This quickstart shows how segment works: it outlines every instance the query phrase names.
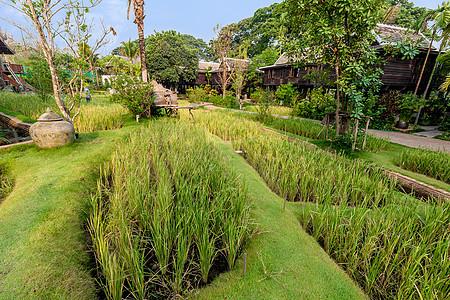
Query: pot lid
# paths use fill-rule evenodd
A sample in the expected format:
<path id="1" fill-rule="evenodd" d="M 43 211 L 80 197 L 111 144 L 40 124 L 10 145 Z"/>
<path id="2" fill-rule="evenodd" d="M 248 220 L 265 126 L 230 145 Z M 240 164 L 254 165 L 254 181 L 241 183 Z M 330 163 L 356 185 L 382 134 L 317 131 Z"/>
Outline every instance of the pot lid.
<path id="1" fill-rule="evenodd" d="M 63 118 L 57 114 L 53 112 L 50 108 L 47 108 L 46 113 L 42 114 L 38 119 L 39 122 L 46 122 L 59 121 L 63 121 Z"/>

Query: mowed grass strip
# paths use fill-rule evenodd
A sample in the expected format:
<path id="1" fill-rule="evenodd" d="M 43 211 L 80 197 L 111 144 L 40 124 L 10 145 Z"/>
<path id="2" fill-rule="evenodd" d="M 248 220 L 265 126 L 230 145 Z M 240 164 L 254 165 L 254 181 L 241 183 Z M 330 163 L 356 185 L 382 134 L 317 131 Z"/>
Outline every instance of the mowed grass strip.
<path id="1" fill-rule="evenodd" d="M 0 299 L 91 299 L 96 297 L 97 289 L 95 281 L 91 276 L 90 271 L 93 267 L 87 246 L 87 235 L 85 229 L 90 194 L 95 191 L 99 166 L 114 150 L 116 141 L 125 134 L 127 130 L 81 134 L 80 139 L 62 148 L 43 150 L 33 145 L 16 146 L 5 150 L 0 150 L 0 164 L 4 164 L 10 171 L 11 178 L 15 181 L 14 189 L 3 201 L 0 205 Z"/>
<path id="2" fill-rule="evenodd" d="M 237 263 L 235 269 L 221 275 L 208 286 L 192 295 L 196 299 L 362 299 L 367 298 L 362 291 L 304 230 L 300 228 L 294 213 L 283 209 L 283 200 L 272 192 L 254 169 L 227 144 L 222 143 L 221 147 L 229 165 L 233 167 L 241 176 L 248 187 L 249 195 L 252 206 L 251 216 L 256 224 L 258 230 L 248 242 L 242 251 L 247 253 L 247 272 L 243 277 L 243 259 L 242 254 Z"/>

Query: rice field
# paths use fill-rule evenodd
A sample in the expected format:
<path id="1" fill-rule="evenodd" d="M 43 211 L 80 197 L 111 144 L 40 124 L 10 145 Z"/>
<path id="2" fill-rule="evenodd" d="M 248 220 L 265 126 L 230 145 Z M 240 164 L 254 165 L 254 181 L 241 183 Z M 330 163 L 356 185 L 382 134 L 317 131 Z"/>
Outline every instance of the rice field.
<path id="1" fill-rule="evenodd" d="M 101 130 L 107 130 L 120 128 L 123 123 L 123 115 L 127 113 L 127 110 L 118 104 L 112 104 L 103 96 L 96 96 L 91 105 L 82 103 L 80 113 L 74 120 L 74 126 L 77 132 L 93 132 Z M 0 92 L 0 108 L 20 113 L 35 120 L 49 108 L 55 113 L 60 114 L 59 110 L 52 96 L 43 100 L 36 95 L 25 95 L 7 92 Z"/>
<path id="2" fill-rule="evenodd" d="M 48 97 L 44 99 L 41 98 L 36 95 L 28 94 L 24 95 L 10 92 L 0 92 L 0 107 L 9 110 L 20 113 L 25 116 L 29 117 L 36 120 L 41 115 L 49 108 L 54 112 L 59 113 L 59 110 L 53 97 Z"/>
<path id="3" fill-rule="evenodd" d="M 93 132 L 101 130 L 109 130 L 114 129 L 121 128 L 123 123 L 123 115 L 127 114 L 128 110 L 118 104 L 103 105 L 88 105 L 83 105 L 79 115 L 75 118 L 74 122 L 74 126 L 77 132 Z"/>
<path id="4" fill-rule="evenodd" d="M 269 113 L 274 115 L 291 116 L 292 114 L 292 108 L 283 106 L 270 106 L 269 109 Z M 248 111 L 255 112 L 259 112 L 257 104 L 256 106 L 249 106 L 245 107 L 245 110 Z"/>
<path id="5" fill-rule="evenodd" d="M 304 143 L 287 141 L 273 135 L 255 132 L 245 118 L 222 113 L 206 114 L 201 118 L 221 119 L 221 126 L 234 129 L 232 135 L 227 134 L 235 149 L 242 150 L 245 158 L 258 172 L 272 190 L 287 201 L 298 201 L 299 219 L 301 226 L 318 241 L 324 249 L 364 290 L 371 299 L 447 299 L 450 294 L 450 203 L 441 203 L 425 204 L 394 191 L 395 183 L 389 182 L 384 174 L 376 167 L 359 160 L 349 161 L 344 157 L 313 148 Z M 198 124 L 221 136 L 221 131 L 213 126 L 215 122 L 204 120 Z"/>
<path id="6" fill-rule="evenodd" d="M 429 176 L 447 183 L 450 183 L 450 154 L 428 150 L 422 149 L 415 149 L 402 152 L 394 158 L 394 164 L 404 169 L 408 170 L 425 175 Z"/>
<path id="7" fill-rule="evenodd" d="M 342 266 L 351 277 L 360 284 L 371 299 L 448 299 L 450 292 L 450 203 L 439 203 L 434 206 L 425 206 L 419 202 L 408 202 L 389 205 L 375 210 L 363 208 L 351 209 L 344 207 L 334 207 L 330 205 L 312 206 L 305 206 L 299 216 L 300 223 L 321 245 L 324 249 L 338 264 Z"/>
<path id="8" fill-rule="evenodd" d="M 214 139 L 203 130 L 189 125 L 170 122 L 154 121 L 119 145 L 111 160 L 102 170 L 97 195 L 92 198 L 92 213 L 89 224 L 95 255 L 100 268 L 101 284 L 108 299 L 136 298 L 140 299 L 155 298 L 176 298 L 209 282 L 221 272 L 232 269 L 248 234 L 249 222 L 249 205 L 247 201 L 247 191 L 238 176 L 229 166 Z"/>
<path id="9" fill-rule="evenodd" d="M 310 146 L 305 143 L 296 143 L 268 134 L 262 134 L 252 140 L 248 139 L 232 143 L 238 149 L 244 151 L 246 160 L 255 168 L 268 184 L 271 189 L 281 197 L 289 201 L 296 201 L 334 204 L 369 207 L 376 207 L 384 205 L 393 197 L 394 184 L 389 181 L 381 170 L 361 160 L 350 161 L 342 156 L 333 154 Z"/>
<path id="10" fill-rule="evenodd" d="M 259 134 L 261 126 L 255 122 L 239 116 L 242 114 L 236 114 L 220 110 L 214 110 L 210 112 L 203 112 L 201 111 L 195 112 L 195 121 L 197 125 L 207 129 L 211 133 L 218 136 L 223 140 L 230 141 L 237 139 L 244 139 L 251 138 Z M 182 112 L 182 119 L 186 120 L 187 116 L 186 112 Z"/>
<path id="11" fill-rule="evenodd" d="M 289 132 L 294 134 L 312 139 L 319 140 L 325 140 L 326 136 L 326 129 L 322 124 L 318 122 L 313 120 L 301 119 L 285 119 L 275 118 L 270 125 L 275 128 L 282 131 Z M 378 138 L 368 132 L 366 143 L 365 150 L 376 153 L 385 150 L 389 148 L 389 142 L 387 138 Z M 329 135 L 329 139 L 335 139 L 335 130 L 332 128 L 330 128 Z M 357 143 L 357 148 L 361 149 L 363 140 L 361 137 Z"/>

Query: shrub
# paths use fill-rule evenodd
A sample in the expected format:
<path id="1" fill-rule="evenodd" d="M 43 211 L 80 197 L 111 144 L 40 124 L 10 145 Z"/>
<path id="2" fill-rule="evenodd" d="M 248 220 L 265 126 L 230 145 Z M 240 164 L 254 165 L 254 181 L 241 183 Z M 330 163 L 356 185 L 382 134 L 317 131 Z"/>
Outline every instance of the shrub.
<path id="1" fill-rule="evenodd" d="M 206 92 L 203 88 L 197 87 L 186 90 L 187 91 L 187 97 L 191 103 L 192 102 L 195 103 L 208 102 L 208 97 Z"/>
<path id="2" fill-rule="evenodd" d="M 279 85 L 276 92 L 275 93 L 275 97 L 277 104 L 282 105 L 289 106 L 293 103 L 295 103 L 300 96 L 297 87 L 292 84 L 293 83 L 290 83 L 286 84 Z"/>
<path id="3" fill-rule="evenodd" d="M 222 96 L 223 95 L 218 95 L 214 96 L 210 96 L 207 100 L 212 103 L 216 106 L 227 108 L 234 108 L 235 106 L 235 98 L 231 96 L 227 95 L 224 99 Z"/>
<path id="4" fill-rule="evenodd" d="M 115 102 L 120 104 L 129 110 L 131 114 L 138 115 L 150 115 L 150 108 L 153 103 L 154 99 L 154 93 L 152 88 L 149 84 L 142 81 L 137 77 L 132 76 L 128 75 L 119 75 L 114 79 L 113 83 L 114 93 L 111 98 L 111 101 Z"/>
<path id="5" fill-rule="evenodd" d="M 321 120 L 325 117 L 326 113 L 333 112 L 336 106 L 336 101 L 332 94 L 326 93 L 322 87 L 314 89 L 310 91 L 307 98 L 296 101 L 292 105 L 294 109 L 293 114 L 302 117 L 314 119 Z"/>

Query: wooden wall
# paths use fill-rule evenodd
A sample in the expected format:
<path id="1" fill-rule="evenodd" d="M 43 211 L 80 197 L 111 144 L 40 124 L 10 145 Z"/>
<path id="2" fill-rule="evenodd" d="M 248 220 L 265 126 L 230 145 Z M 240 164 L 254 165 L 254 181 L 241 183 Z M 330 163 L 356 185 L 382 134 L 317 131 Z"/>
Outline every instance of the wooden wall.
<path id="1" fill-rule="evenodd" d="M 384 73 L 382 76 L 382 92 L 391 89 L 410 91 L 415 89 L 425 57 L 426 53 L 421 53 L 413 59 L 405 59 L 389 57 L 385 66 L 382 67 Z M 314 87 L 314 82 L 309 80 L 304 76 L 320 70 L 317 65 L 308 64 L 306 67 L 298 69 L 290 66 L 275 66 L 269 69 L 264 70 L 263 85 L 270 88 L 274 88 L 282 84 L 293 83 L 300 88 L 310 88 Z M 419 90 L 419 94 L 424 92 L 438 53 L 433 53 L 429 58 L 426 69 L 422 78 Z M 328 68 L 327 81 L 318 83 L 316 85 L 332 86 L 335 79 L 335 72 L 333 68 Z M 436 88 L 436 83 L 433 87 Z"/>

